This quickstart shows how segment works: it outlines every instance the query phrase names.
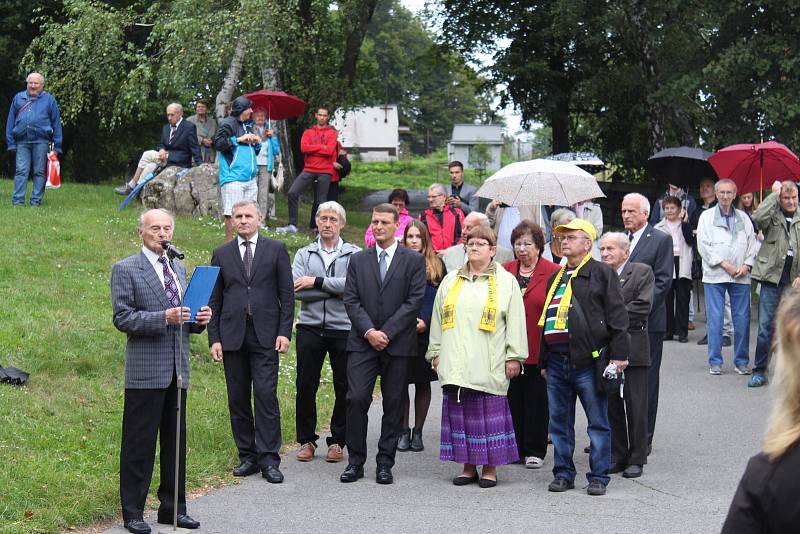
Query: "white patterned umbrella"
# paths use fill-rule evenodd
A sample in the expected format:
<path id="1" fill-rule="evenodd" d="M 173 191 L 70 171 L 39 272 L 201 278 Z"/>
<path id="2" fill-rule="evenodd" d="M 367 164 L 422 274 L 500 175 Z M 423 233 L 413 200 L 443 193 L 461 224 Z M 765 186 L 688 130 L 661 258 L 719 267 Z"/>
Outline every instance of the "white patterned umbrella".
<path id="1" fill-rule="evenodd" d="M 605 196 L 601 190 L 594 176 L 574 164 L 555 160 L 537 159 L 512 163 L 504 167 L 487 179 L 477 192 L 478 196 L 499 201 L 509 206 L 542 205 L 570 206 L 582 201 Z"/>

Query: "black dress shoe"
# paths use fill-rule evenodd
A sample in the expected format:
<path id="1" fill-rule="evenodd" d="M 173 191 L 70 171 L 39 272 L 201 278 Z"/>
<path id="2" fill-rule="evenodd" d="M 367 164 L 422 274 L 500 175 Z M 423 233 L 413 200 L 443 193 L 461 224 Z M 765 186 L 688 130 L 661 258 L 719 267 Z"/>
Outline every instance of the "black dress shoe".
<path id="1" fill-rule="evenodd" d="M 194 519 L 186 514 L 178 514 L 177 519 L 177 525 L 179 528 L 192 529 L 198 529 L 200 526 L 200 522 Z M 173 524 L 173 519 L 171 515 L 169 518 L 163 516 L 159 516 L 158 523 L 163 524 Z"/>
<path id="2" fill-rule="evenodd" d="M 627 465 L 615 462 L 609 465 L 608 474 L 614 474 L 622 472 L 626 469 L 626 466 Z"/>
<path id="3" fill-rule="evenodd" d="M 476 471 L 474 476 L 470 477 L 461 475 L 458 476 L 453 479 L 453 485 L 458 486 L 463 486 L 471 484 L 479 481 L 479 476 Z"/>
<path id="4" fill-rule="evenodd" d="M 281 483 L 285 480 L 283 475 L 277 466 L 267 466 L 261 470 L 262 472 L 262 476 L 270 483 Z"/>
<path id="5" fill-rule="evenodd" d="M 233 476 L 240 477 L 245 477 L 256 473 L 260 470 L 257 464 L 248 460 L 246 460 L 241 462 L 238 466 L 233 469 Z"/>
<path id="6" fill-rule="evenodd" d="M 570 481 L 566 479 L 558 477 L 560 478 L 556 478 L 549 484 L 548 489 L 551 492 L 563 492 L 574 488 L 574 481 Z"/>
<path id="7" fill-rule="evenodd" d="M 673 334 L 666 334 L 663 336 L 663 340 L 666 341 L 670 341 L 674 339 L 674 338 Z"/>
<path id="8" fill-rule="evenodd" d="M 402 431 L 398 439 L 398 443 L 397 448 L 398 451 L 403 452 L 408 451 L 410 448 L 411 434 L 411 430 L 407 428 Z"/>
<path id="9" fill-rule="evenodd" d="M 385 465 L 378 465 L 376 471 L 376 482 L 379 484 L 393 484 L 393 476 L 390 467 Z"/>
<path id="10" fill-rule="evenodd" d="M 146 522 L 141 519 L 132 519 L 124 522 L 124 527 L 130 532 L 134 534 L 148 534 L 152 531 L 150 527 Z"/>
<path id="11" fill-rule="evenodd" d="M 491 488 L 496 486 L 497 484 L 497 480 L 490 479 L 486 478 L 480 478 L 478 484 L 480 488 Z"/>
<path id="12" fill-rule="evenodd" d="M 730 336 L 728 336 L 724 335 L 722 339 L 722 346 L 724 347 L 728 347 L 732 344 Z"/>
<path id="13" fill-rule="evenodd" d="M 414 428 L 411 434 L 410 450 L 414 452 L 420 452 L 424 450 L 424 446 L 422 438 L 422 431 Z"/>
<path id="14" fill-rule="evenodd" d="M 636 478 L 640 477 L 643 473 L 643 469 L 641 465 L 630 464 L 624 471 L 622 476 L 625 478 Z"/>
<path id="15" fill-rule="evenodd" d="M 697 345 L 707 345 L 708 343 L 707 335 L 706 335 L 697 342 Z"/>
<path id="16" fill-rule="evenodd" d="M 347 483 L 354 482 L 361 478 L 365 477 L 364 476 L 363 466 L 352 464 L 348 464 L 346 468 L 340 477 L 340 482 Z"/>
<path id="17" fill-rule="evenodd" d="M 688 336 L 686 335 L 682 335 L 678 336 L 678 342 L 681 343 L 687 343 L 688 341 Z"/>

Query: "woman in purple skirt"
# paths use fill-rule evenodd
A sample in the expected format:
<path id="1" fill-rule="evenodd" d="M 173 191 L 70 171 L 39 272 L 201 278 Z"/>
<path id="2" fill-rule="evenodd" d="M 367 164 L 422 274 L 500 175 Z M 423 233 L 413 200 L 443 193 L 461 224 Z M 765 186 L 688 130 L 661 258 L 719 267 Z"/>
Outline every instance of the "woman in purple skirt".
<path id="1" fill-rule="evenodd" d="M 506 396 L 510 379 L 518 375 L 528 352 L 523 299 L 516 278 L 494 261 L 496 250 L 496 237 L 492 229 L 480 227 L 471 233 L 466 245 L 468 262 L 460 269 L 449 273 L 443 280 L 436 295 L 430 329 L 430 342 L 426 357 L 436 371 L 443 386 L 442 423 L 440 457 L 444 461 L 453 461 L 463 464 L 463 471 L 453 479 L 453 484 L 460 486 L 477 482 L 482 489 L 497 485 L 496 466 L 517 462 L 519 458 L 511 415 Z M 477 466 L 483 466 L 480 475 Z"/>

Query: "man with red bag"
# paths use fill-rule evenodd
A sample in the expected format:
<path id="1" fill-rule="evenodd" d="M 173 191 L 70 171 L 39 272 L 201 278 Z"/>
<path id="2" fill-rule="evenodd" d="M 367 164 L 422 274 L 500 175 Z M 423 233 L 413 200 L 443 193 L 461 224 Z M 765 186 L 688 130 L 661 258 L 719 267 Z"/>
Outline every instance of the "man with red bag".
<path id="1" fill-rule="evenodd" d="M 43 199 L 46 179 L 45 172 L 49 144 L 53 143 L 53 152 L 62 153 L 62 129 L 59 109 L 55 97 L 44 90 L 44 75 L 33 71 L 26 79 L 27 89 L 16 94 L 12 100 L 7 120 L 6 137 L 8 150 L 16 153 L 16 162 L 12 200 L 13 206 L 24 206 L 27 187 L 28 176 L 32 173 L 33 186 L 29 202 L 31 206 L 39 206 Z"/>

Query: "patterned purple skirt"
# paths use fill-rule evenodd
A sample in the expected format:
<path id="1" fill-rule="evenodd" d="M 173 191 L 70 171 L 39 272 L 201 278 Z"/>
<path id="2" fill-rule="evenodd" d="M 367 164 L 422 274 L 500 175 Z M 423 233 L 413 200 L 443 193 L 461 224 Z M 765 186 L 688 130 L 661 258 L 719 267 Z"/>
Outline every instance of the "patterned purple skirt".
<path id="1" fill-rule="evenodd" d="M 443 391 L 440 459 L 444 461 L 452 461 L 460 463 L 495 466 L 513 463 L 519 460 L 512 419 L 506 396 L 499 396 L 464 388 L 460 388 L 460 396 L 456 386 L 444 386 Z"/>

